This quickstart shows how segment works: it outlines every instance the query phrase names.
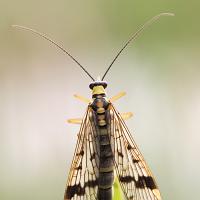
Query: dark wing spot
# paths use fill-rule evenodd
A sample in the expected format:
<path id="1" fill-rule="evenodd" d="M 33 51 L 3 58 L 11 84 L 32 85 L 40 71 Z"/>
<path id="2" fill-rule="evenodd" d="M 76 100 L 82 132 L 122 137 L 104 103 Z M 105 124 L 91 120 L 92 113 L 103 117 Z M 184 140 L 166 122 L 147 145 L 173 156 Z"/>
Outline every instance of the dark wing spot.
<path id="1" fill-rule="evenodd" d="M 151 189 L 152 190 L 157 188 L 155 183 L 152 177 L 150 176 L 139 176 L 137 182 L 134 177 L 130 176 L 126 176 L 124 177 L 120 176 L 119 179 L 120 182 L 125 183 L 129 183 L 133 181 L 135 182 L 135 187 L 138 188 L 142 188 L 146 187 Z"/>
<path id="2" fill-rule="evenodd" d="M 133 158 L 132 162 L 133 160 L 133 163 L 139 163 L 140 161 L 136 159 Z"/>
<path id="3" fill-rule="evenodd" d="M 133 148 L 129 143 L 127 147 L 128 150 L 133 149 Z"/>
<path id="4" fill-rule="evenodd" d="M 68 186 L 66 189 L 65 194 L 65 199 L 69 199 L 73 198 L 73 197 L 76 193 L 79 196 L 83 196 L 85 193 L 85 188 L 88 187 L 93 187 L 97 186 L 98 182 L 98 180 L 90 180 L 92 181 L 85 182 L 84 186 L 82 187 L 80 183 L 72 186 Z"/>
<path id="5" fill-rule="evenodd" d="M 122 152 L 118 151 L 118 156 L 122 157 L 123 159 L 124 156 Z"/>
<path id="6" fill-rule="evenodd" d="M 135 187 L 138 188 L 145 188 L 144 176 L 139 177 L 141 176 L 139 176 L 137 181 L 135 181 Z"/>
<path id="7" fill-rule="evenodd" d="M 157 188 L 155 183 L 152 177 L 150 176 L 146 177 L 145 178 L 146 186 L 151 189 L 156 189 Z"/>
<path id="8" fill-rule="evenodd" d="M 78 170 L 82 170 L 82 165 L 80 164 L 79 166 L 74 169 Z"/>
<path id="9" fill-rule="evenodd" d="M 82 188 L 80 184 L 77 185 L 69 186 L 68 186 L 65 192 L 65 199 L 69 199 L 74 198 L 72 197 L 76 194 L 79 196 L 83 196 L 85 193 L 85 189 L 83 186 Z"/>
<path id="10" fill-rule="evenodd" d="M 120 176 L 119 179 L 120 182 L 129 183 L 132 181 L 136 182 L 135 181 L 135 178 L 131 176 Z"/>
<path id="11" fill-rule="evenodd" d="M 84 186 L 85 187 L 94 187 L 98 185 L 98 180 L 92 180 L 87 182 L 86 182 Z"/>
<path id="12" fill-rule="evenodd" d="M 81 151 L 76 153 L 76 156 L 83 156 L 84 155 L 84 151 L 82 149 Z"/>

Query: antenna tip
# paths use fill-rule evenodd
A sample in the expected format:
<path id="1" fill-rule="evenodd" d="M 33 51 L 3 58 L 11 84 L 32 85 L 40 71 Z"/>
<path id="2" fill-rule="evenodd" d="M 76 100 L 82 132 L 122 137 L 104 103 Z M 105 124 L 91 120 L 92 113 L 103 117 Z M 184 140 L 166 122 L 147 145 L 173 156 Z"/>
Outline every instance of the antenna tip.
<path id="1" fill-rule="evenodd" d="M 175 16 L 175 14 L 173 13 L 160 13 L 160 15 L 171 16 Z"/>

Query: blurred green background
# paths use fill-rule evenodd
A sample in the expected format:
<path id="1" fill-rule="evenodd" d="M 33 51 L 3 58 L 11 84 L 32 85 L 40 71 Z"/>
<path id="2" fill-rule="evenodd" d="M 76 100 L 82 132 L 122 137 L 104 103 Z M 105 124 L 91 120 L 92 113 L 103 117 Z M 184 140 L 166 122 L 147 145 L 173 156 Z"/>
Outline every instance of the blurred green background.
<path id="1" fill-rule="evenodd" d="M 175 0 L 153 0 L 149 1 L 139 0 L 112 1 L 104 0 L 99 1 L 89 0 L 42 1 L 24 0 L 13 1 L 9 0 L 0 0 L 0 118 L 0 200 L 62 200 L 66 181 L 76 141 L 76 135 L 80 127 L 64 123 L 67 118 L 82 117 L 87 106 L 71 97 L 77 93 L 87 97 L 91 96 L 88 86 L 90 80 L 78 67 L 74 62 L 46 41 L 30 33 L 10 28 L 12 24 L 24 25 L 38 30 L 45 33 L 60 43 L 76 57 L 88 70 L 95 77 L 102 75 L 119 49 L 135 30 L 148 19 L 161 12 L 174 12 L 176 17 L 164 17 L 144 31 L 142 35 L 123 52 L 107 76 L 109 97 L 120 91 L 126 91 L 128 95 L 114 104 L 120 112 L 133 111 L 135 115 L 127 123 L 136 141 L 155 176 L 161 191 L 164 200 L 200 200 L 200 194 L 200 161 L 199 157 L 200 145 L 200 53 L 200 28 L 199 24 L 200 14 L 200 2 L 196 0 L 187 1 Z"/>

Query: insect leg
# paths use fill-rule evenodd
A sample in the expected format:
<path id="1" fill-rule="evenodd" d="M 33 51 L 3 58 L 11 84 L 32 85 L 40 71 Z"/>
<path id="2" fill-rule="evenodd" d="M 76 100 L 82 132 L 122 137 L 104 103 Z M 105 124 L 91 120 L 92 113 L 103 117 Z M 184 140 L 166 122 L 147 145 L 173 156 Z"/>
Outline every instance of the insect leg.
<path id="1" fill-rule="evenodd" d="M 82 118 L 76 118 L 72 119 L 68 119 L 67 122 L 70 123 L 77 124 L 81 124 L 82 122 Z"/>
<path id="2" fill-rule="evenodd" d="M 128 112 L 124 113 L 120 113 L 121 117 L 125 120 L 130 119 L 133 115 L 133 113 L 131 112 Z"/>
<path id="3" fill-rule="evenodd" d="M 112 103 L 124 96 L 126 95 L 126 92 L 121 92 L 119 93 L 111 98 L 110 97 L 110 102 L 112 102 Z"/>
<path id="4" fill-rule="evenodd" d="M 90 99 L 88 99 L 82 96 L 75 94 L 74 97 L 79 100 L 83 102 L 88 104 L 91 103 Z"/>

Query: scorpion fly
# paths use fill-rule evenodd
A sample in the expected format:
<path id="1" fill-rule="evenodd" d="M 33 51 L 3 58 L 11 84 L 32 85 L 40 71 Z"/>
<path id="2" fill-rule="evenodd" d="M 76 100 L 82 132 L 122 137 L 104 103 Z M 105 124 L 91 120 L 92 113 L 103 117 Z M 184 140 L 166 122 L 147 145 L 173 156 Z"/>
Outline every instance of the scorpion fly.
<path id="1" fill-rule="evenodd" d="M 110 99 L 107 98 L 106 93 L 107 82 L 103 80 L 118 57 L 131 41 L 133 41 L 144 29 L 162 16 L 173 16 L 173 13 L 161 13 L 152 18 L 139 28 L 130 38 L 120 50 L 114 58 L 101 79 L 95 80 L 83 66 L 69 53 L 66 50 L 44 34 L 32 29 L 23 26 L 13 25 L 14 27 L 30 31 L 44 38 L 55 45 L 70 57 L 92 80 L 89 86 L 92 92 L 92 100 L 76 95 L 75 97 L 87 103 L 88 104 L 85 116 L 81 119 L 71 119 L 67 122 L 81 124 L 80 130 L 78 134 L 78 138 L 67 182 L 64 196 L 64 200 L 112 200 L 114 195 L 113 188 L 115 176 L 121 188 L 124 198 L 128 200 L 161 200 L 161 196 L 157 185 L 154 178 L 135 142 L 128 128 L 125 123 L 125 119 L 131 118 L 132 114 L 130 113 L 124 113 L 120 114 L 112 103 L 121 97 L 126 94 L 122 92 Z"/>

